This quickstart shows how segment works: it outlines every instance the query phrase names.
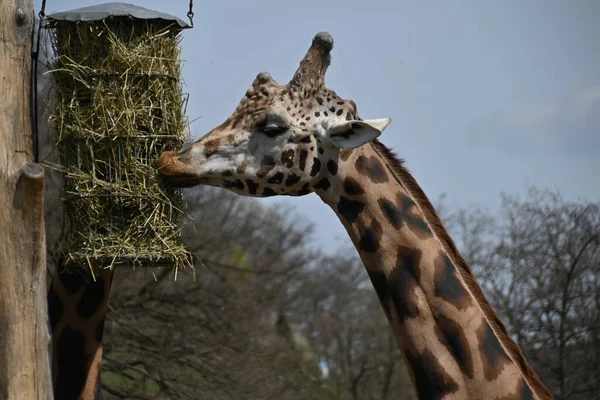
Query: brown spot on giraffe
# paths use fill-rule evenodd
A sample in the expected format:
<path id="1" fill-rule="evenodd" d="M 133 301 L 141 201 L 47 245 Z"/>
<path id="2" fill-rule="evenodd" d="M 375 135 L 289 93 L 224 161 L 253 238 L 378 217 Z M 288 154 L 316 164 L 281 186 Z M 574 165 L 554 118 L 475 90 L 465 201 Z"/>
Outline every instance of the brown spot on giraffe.
<path id="1" fill-rule="evenodd" d="M 338 167 L 337 163 L 333 160 L 329 160 L 327 163 L 327 169 L 330 174 L 334 176 L 337 174 Z"/>
<path id="2" fill-rule="evenodd" d="M 384 198 L 382 198 L 377 201 L 386 220 L 396 229 L 399 230 L 403 225 L 403 221 L 402 214 L 399 208 L 392 202 Z"/>
<path id="3" fill-rule="evenodd" d="M 266 187 L 263 190 L 262 196 L 265 197 L 269 197 L 277 195 L 277 194 L 273 189 Z"/>
<path id="4" fill-rule="evenodd" d="M 310 176 L 314 177 L 320 172 L 321 166 L 321 162 L 317 157 L 313 158 L 313 161 L 311 169 Z"/>
<path id="5" fill-rule="evenodd" d="M 382 164 L 376 157 L 372 156 L 368 158 L 364 156 L 359 156 L 356 161 L 356 170 L 361 174 L 368 177 L 372 182 L 377 183 L 384 183 L 388 181 L 388 177 L 386 172 Z"/>
<path id="6" fill-rule="evenodd" d="M 206 157 L 209 158 L 210 157 L 219 151 L 221 140 L 220 138 L 216 138 L 209 141 L 204 144 L 205 152 Z"/>
<path id="7" fill-rule="evenodd" d="M 383 231 L 380 223 L 374 218 L 366 229 L 362 230 L 361 236 L 359 244 L 359 249 L 365 252 L 370 253 L 376 252 L 380 246 L 380 242 Z"/>
<path id="8" fill-rule="evenodd" d="M 470 379 L 474 379 L 474 368 L 471 350 L 468 340 L 461 325 L 451 318 L 441 315 L 436 318 L 436 334 L 441 342 L 454 357 L 463 374 Z"/>
<path id="9" fill-rule="evenodd" d="M 408 318 L 416 318 L 420 313 L 420 307 L 414 294 L 416 290 L 420 290 L 419 286 L 420 272 L 418 271 L 419 265 L 422 255 L 421 250 L 402 246 L 400 246 L 398 253 L 395 267 L 388 278 L 388 288 L 390 297 L 395 306 L 398 319 L 401 323 Z"/>
<path id="10" fill-rule="evenodd" d="M 304 149 L 303 148 L 300 152 L 299 163 L 299 168 L 302 172 L 303 171 L 306 169 L 306 162 L 308 155 L 308 151 Z"/>
<path id="11" fill-rule="evenodd" d="M 246 188 L 245 187 L 243 182 L 237 179 L 233 179 L 235 180 L 224 180 L 223 182 L 223 186 L 224 188 L 235 189 L 238 191 L 242 191 Z"/>
<path id="12" fill-rule="evenodd" d="M 364 208 L 365 204 L 361 201 L 351 200 L 344 196 L 340 196 L 340 200 L 337 204 L 337 209 L 338 213 L 342 216 L 347 223 L 351 224 L 355 222 L 360 214 Z"/>
<path id="13" fill-rule="evenodd" d="M 277 173 L 267 180 L 267 183 L 275 185 L 282 183 L 284 179 L 284 174 L 281 172 L 277 172 Z"/>
<path id="14" fill-rule="evenodd" d="M 479 338 L 481 359 L 485 376 L 489 380 L 495 380 L 507 365 L 512 363 L 510 359 L 507 355 L 490 326 L 486 324 L 482 324 L 477 333 Z"/>
<path id="15" fill-rule="evenodd" d="M 255 195 L 257 194 L 258 184 L 254 181 L 250 179 L 247 179 L 246 182 L 247 188 L 248 186 L 248 191 L 250 195 Z"/>
<path id="16" fill-rule="evenodd" d="M 422 256 L 422 250 L 405 246 L 399 245 L 397 252 L 397 256 L 395 266 L 396 269 L 401 268 L 407 269 L 410 274 L 415 278 L 416 282 L 420 284 L 421 278 L 421 272 L 420 267 Z"/>
<path id="17" fill-rule="evenodd" d="M 293 186 L 297 184 L 301 180 L 301 176 L 294 174 L 296 173 L 291 172 L 286 179 L 285 184 L 285 186 Z"/>
<path id="18" fill-rule="evenodd" d="M 309 184 L 307 183 L 302 186 L 302 187 L 298 192 L 297 190 L 297 195 L 304 195 L 312 192 L 312 190 Z"/>
<path id="19" fill-rule="evenodd" d="M 427 224 L 420 214 L 414 201 L 406 195 L 402 193 L 398 193 L 396 197 L 396 206 L 402 216 L 403 220 L 415 235 L 416 235 L 423 239 L 431 238 L 432 233 Z"/>
<path id="20" fill-rule="evenodd" d="M 331 185 L 329 180 L 327 177 L 323 177 L 315 186 L 314 184 L 314 189 L 319 190 L 326 191 Z"/>
<path id="21" fill-rule="evenodd" d="M 344 180 L 343 184 L 344 192 L 348 194 L 349 195 L 355 196 L 364 194 L 364 191 L 361 186 L 359 182 L 355 179 L 351 177 L 346 177 Z"/>
<path id="22" fill-rule="evenodd" d="M 291 168 L 293 165 L 295 151 L 291 149 L 290 149 L 283 152 L 282 151 L 281 158 L 281 163 L 287 168 Z"/>
<path id="23" fill-rule="evenodd" d="M 458 383 L 446 372 L 440 364 L 435 354 L 428 350 L 420 354 L 416 354 L 412 349 L 405 351 L 406 360 L 412 373 L 416 391 L 419 399 L 437 399 L 441 400 L 457 392 L 459 389 Z"/>
<path id="24" fill-rule="evenodd" d="M 440 252 L 435 260 L 434 266 L 435 268 L 435 295 L 441 298 L 454 306 L 460 310 L 465 310 L 471 306 L 471 298 L 463 285 L 458 279 L 456 269 L 448 257 L 442 252 Z"/>

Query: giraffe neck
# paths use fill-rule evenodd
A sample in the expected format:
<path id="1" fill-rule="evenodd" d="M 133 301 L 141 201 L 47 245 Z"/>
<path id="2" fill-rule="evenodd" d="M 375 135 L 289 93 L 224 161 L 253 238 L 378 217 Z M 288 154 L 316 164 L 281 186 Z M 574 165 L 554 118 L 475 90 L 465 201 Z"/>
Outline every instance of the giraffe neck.
<path id="1" fill-rule="evenodd" d="M 101 399 L 101 381 L 102 340 L 110 290 L 113 274 L 111 270 L 96 270 L 94 279 L 90 274 L 58 272 L 54 274 L 48 294 L 48 305 L 50 325 L 52 333 L 52 369 L 54 396 L 58 399 L 96 400 Z"/>
<path id="2" fill-rule="evenodd" d="M 551 399 L 551 395 L 527 363 L 519 348 L 510 338 L 479 287 L 475 282 L 469 268 L 456 249 L 427 199 L 412 177 L 383 145 L 376 141 L 354 150 L 341 150 L 338 159 L 338 167 L 335 176 L 328 176 L 332 187 L 327 190 L 317 190 L 317 194 L 336 212 L 357 249 L 379 298 L 407 366 L 420 399 Z"/>

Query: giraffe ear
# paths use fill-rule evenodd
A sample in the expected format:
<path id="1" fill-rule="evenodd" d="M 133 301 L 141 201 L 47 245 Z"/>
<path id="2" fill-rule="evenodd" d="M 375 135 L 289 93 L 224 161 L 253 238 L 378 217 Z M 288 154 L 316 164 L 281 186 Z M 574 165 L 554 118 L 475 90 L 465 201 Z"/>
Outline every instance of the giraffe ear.
<path id="1" fill-rule="evenodd" d="M 336 146 L 340 148 L 354 148 L 359 147 L 379 137 L 384 130 L 391 122 L 391 118 L 382 118 L 384 119 L 361 120 L 355 120 L 345 121 L 341 124 L 328 127 L 326 134 L 327 138 Z"/>

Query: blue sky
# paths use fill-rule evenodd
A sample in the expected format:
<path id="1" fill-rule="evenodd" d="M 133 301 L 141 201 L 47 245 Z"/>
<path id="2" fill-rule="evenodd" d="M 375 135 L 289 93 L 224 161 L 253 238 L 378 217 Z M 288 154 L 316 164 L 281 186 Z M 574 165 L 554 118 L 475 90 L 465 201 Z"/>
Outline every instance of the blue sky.
<path id="1" fill-rule="evenodd" d="M 428 1 L 370 0 L 325 1 L 307 0 L 292 2 L 267 0 L 257 1 L 195 2 L 195 29 L 186 31 L 183 42 L 184 78 L 190 97 L 188 112 L 194 137 L 199 137 L 226 119 L 236 106 L 257 73 L 266 69 L 279 82 L 288 82 L 316 32 L 329 31 L 336 39 L 326 84 L 344 98 L 355 100 L 362 118 L 394 118 L 380 139 L 398 152 L 430 198 L 434 200 L 446 192 L 449 205 L 466 206 L 474 202 L 495 210 L 499 205 L 499 193 L 523 194 L 526 183 L 560 190 L 567 199 L 583 198 L 598 202 L 600 195 L 600 2 L 547 0 L 509 1 Z M 260 199 L 269 206 L 285 201 L 315 224 L 315 241 L 330 252 L 351 242 L 333 212 L 314 195 L 297 198 Z M 135 4 L 172 14 L 186 20 L 187 0 L 145 0 Z M 100 3 L 87 0 L 49 0 L 46 12 L 51 13 Z M 35 0 L 36 12 L 42 2 Z"/>

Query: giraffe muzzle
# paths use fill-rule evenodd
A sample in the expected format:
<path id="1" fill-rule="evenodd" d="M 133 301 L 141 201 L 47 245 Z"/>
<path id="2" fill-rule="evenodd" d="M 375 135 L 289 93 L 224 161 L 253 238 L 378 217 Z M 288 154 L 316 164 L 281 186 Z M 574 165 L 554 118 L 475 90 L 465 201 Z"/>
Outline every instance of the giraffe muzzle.
<path id="1" fill-rule="evenodd" d="M 169 185 L 179 187 L 192 187 L 202 183 L 202 179 L 192 172 L 188 170 L 190 168 L 185 164 L 179 161 L 178 160 L 179 153 L 175 151 L 168 151 L 162 153 L 157 161 L 157 168 L 159 172 L 164 178 Z"/>

